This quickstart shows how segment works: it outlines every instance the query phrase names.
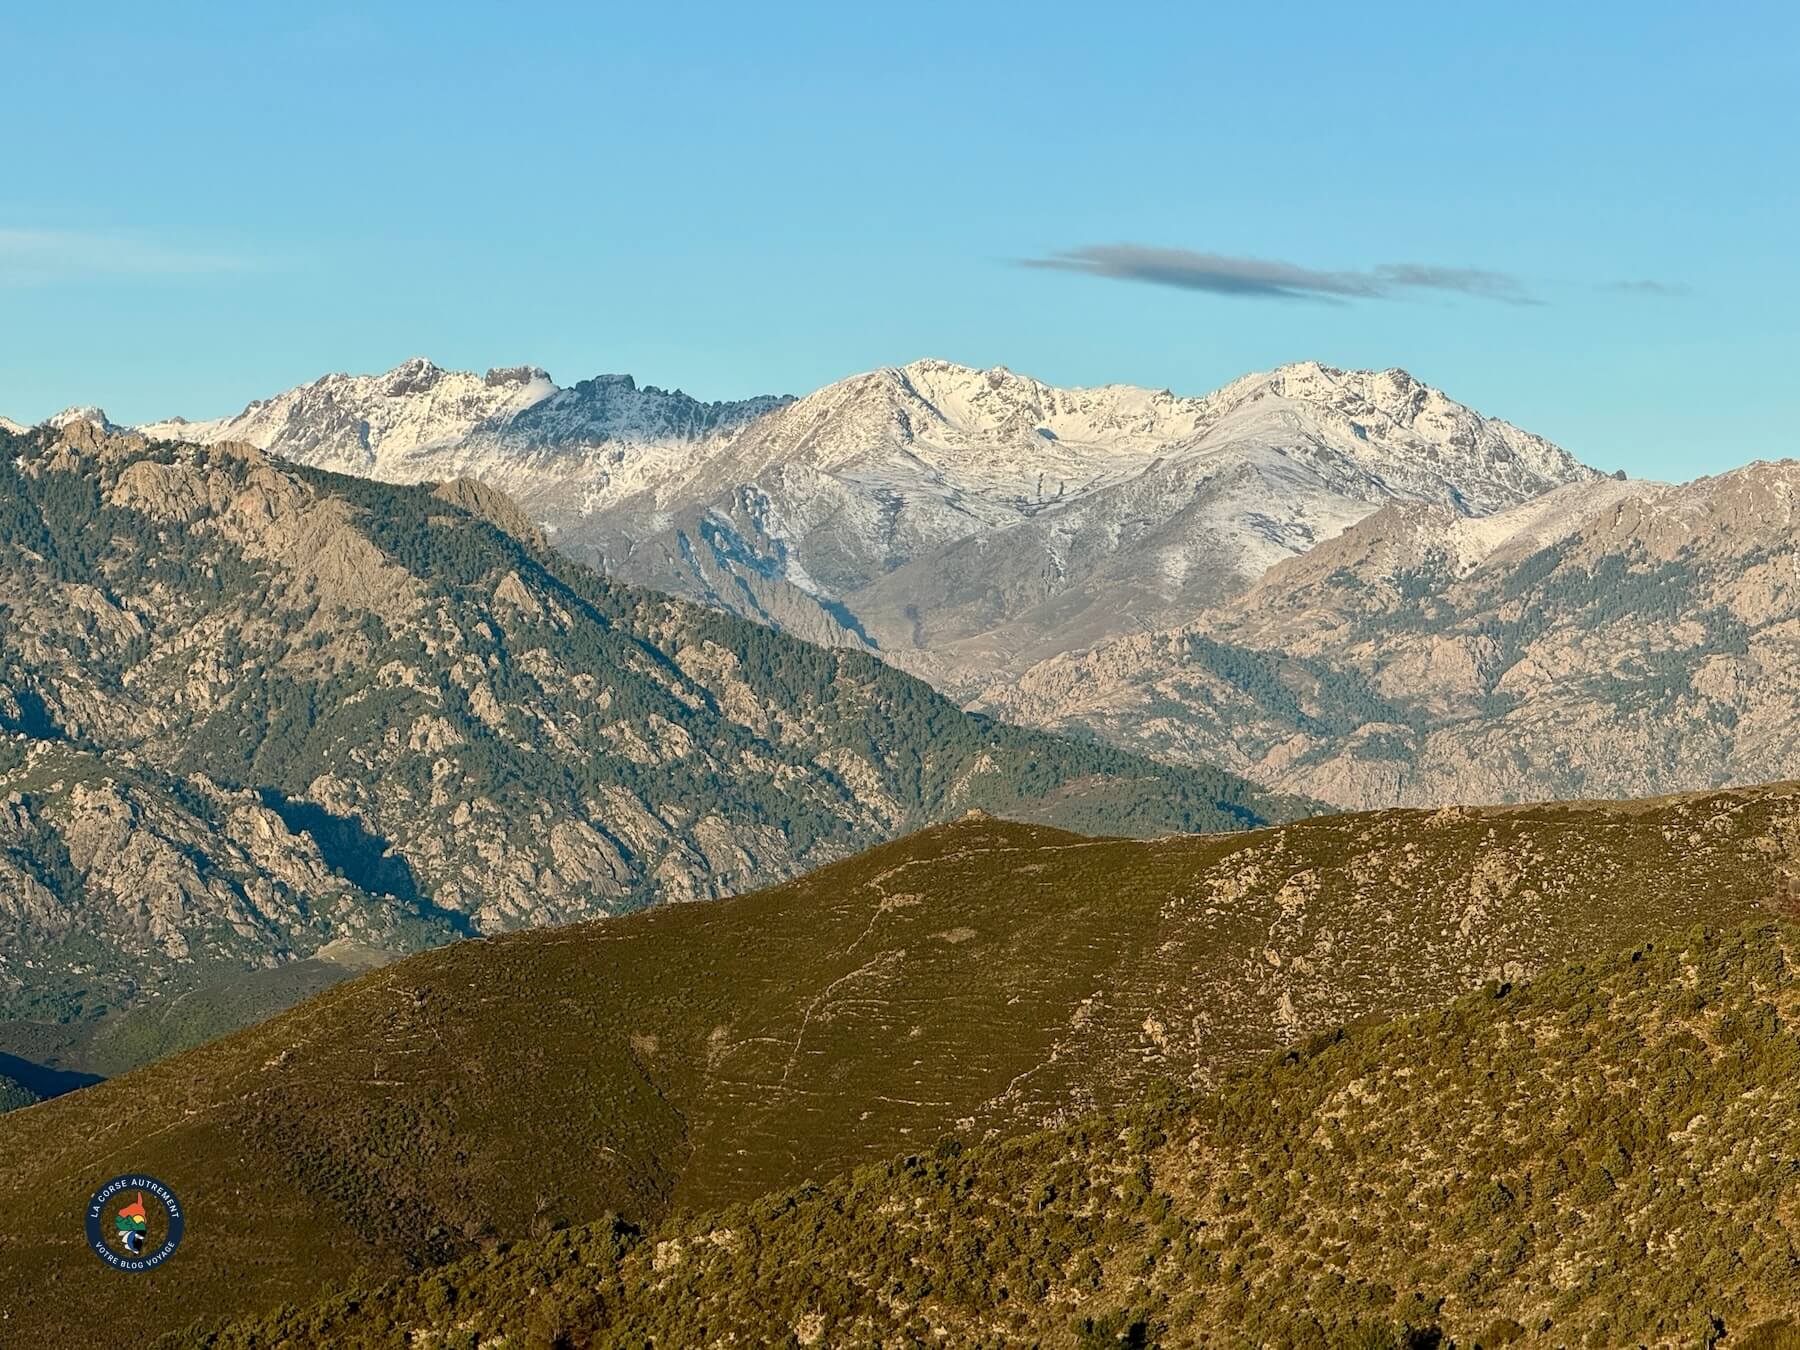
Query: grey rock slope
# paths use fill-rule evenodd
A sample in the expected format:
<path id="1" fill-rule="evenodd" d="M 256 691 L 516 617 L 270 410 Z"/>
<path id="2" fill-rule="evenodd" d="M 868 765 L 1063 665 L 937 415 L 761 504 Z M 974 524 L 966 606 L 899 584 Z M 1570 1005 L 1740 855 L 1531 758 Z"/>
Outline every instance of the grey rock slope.
<path id="1" fill-rule="evenodd" d="M 401 952 L 453 938 L 459 926 L 409 895 L 396 895 L 375 877 L 349 881 L 331 841 L 303 828 L 299 814 L 272 806 L 256 791 L 226 789 L 202 774 L 179 776 L 155 771 L 130 752 L 101 755 L 15 732 L 0 738 L 0 1012 L 28 1020 L 65 1023 L 105 1017 L 150 996 L 200 987 L 221 974 L 272 967 L 329 948 Z"/>
<path id="2" fill-rule="evenodd" d="M 992 708 L 1041 725 L 1084 728 L 1165 756 L 1215 759 L 1259 780 L 1349 806 L 1644 795 L 1790 777 L 1800 758 L 1800 462 L 1762 463 L 1678 487 L 1610 481 L 1573 486 L 1488 520 L 1460 520 L 1430 506 L 1390 506 L 1307 555 L 1271 569 L 1250 591 L 1179 629 L 1123 639 L 1084 654 L 1047 660 L 988 697 Z"/>

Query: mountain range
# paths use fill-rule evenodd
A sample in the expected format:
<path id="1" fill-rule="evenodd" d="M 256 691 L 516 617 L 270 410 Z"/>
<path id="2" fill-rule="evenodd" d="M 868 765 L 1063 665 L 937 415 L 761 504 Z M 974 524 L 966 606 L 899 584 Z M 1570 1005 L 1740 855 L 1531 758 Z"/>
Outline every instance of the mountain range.
<path id="1" fill-rule="evenodd" d="M 1358 373 L 1306 362 L 1243 378 L 1203 398 L 1119 385 L 1063 390 L 1010 371 L 928 360 L 851 377 L 799 399 L 769 397 L 713 404 L 609 375 L 561 389 L 535 367 L 454 373 L 417 358 L 379 376 L 330 375 L 209 422 L 170 420 L 140 427 L 145 435 L 197 442 L 242 441 L 301 463 L 403 483 L 471 476 L 512 495 L 563 551 L 622 580 L 688 596 L 817 641 L 864 647 L 963 698 L 1034 662 L 1126 633 L 1174 627 L 1390 501 L 1435 503 L 1460 516 L 1482 516 L 1598 475 L 1543 439 L 1474 412 L 1399 370 Z M 59 416 L 104 419 L 86 407 Z"/>
<path id="2" fill-rule="evenodd" d="M 1226 766 L 1269 788 L 1348 807 L 1654 794 L 1786 777 L 1800 725 L 1793 633 L 1800 618 L 1794 462 L 1763 463 L 1680 486 L 1602 476 L 1542 439 L 1475 413 L 1400 371 L 1354 372 L 1303 363 L 1241 379 L 1201 399 L 1122 386 L 1061 390 L 1013 373 L 924 361 L 854 377 L 804 397 L 710 406 L 614 377 L 560 391 L 534 369 L 458 375 L 414 361 L 382 377 L 328 377 L 215 423 L 150 428 L 250 438 L 282 455 L 401 480 L 469 472 L 515 492 L 558 547 L 622 576 L 828 643 L 868 649 L 974 708 L 1047 729 L 1091 734 L 1168 760 Z"/>
<path id="3" fill-rule="evenodd" d="M 752 889 L 972 808 L 1107 833 L 1240 828 L 1308 810 L 1223 773 L 1173 766 L 964 713 L 928 687 L 861 652 L 823 649 L 702 607 L 610 582 L 554 552 L 507 498 L 470 480 L 403 488 L 298 466 L 245 444 L 179 445 L 76 420 L 0 441 L 0 1018 L 73 1023 L 324 953 L 350 967 L 441 941 Z"/>
<path id="4" fill-rule="evenodd" d="M 1502 1088 L 1447 1082 L 1401 1056 L 1365 1124 L 1320 1142 L 1337 1107 L 1318 1107 L 1289 1069 L 1265 1087 L 1253 1067 L 1284 1044 L 1428 1008 L 1488 981 L 1487 1002 L 1550 968 L 1674 931 L 1768 919 L 1791 903 L 1800 871 L 1800 790 L 1791 785 L 1653 802 L 1340 815 L 1239 834 L 1126 842 L 983 818 L 941 825 L 752 895 L 441 947 L 339 985 L 263 1025 L 0 1119 L 0 1203 L 10 1215 L 0 1263 L 0 1305 L 14 1334 L 53 1344 L 82 1342 L 125 1315 L 146 1335 L 316 1297 L 326 1281 L 373 1285 L 609 1214 L 640 1232 L 733 1204 L 767 1216 L 798 1212 L 836 1176 L 905 1156 L 943 1161 L 1051 1126 L 1095 1152 L 1054 1182 L 1075 1210 L 1112 1137 L 1092 1113 L 1130 1107 L 1171 1079 L 1180 1091 L 1276 1102 L 1290 1148 L 1346 1149 L 1372 1128 L 1443 1129 Z M 131 1167 L 172 1185 L 195 1216 L 179 1262 L 122 1286 L 98 1261 L 71 1262 L 68 1199 Z M 1606 1006 L 1556 1012 L 1543 1072 L 1582 1052 L 1635 1053 L 1615 1032 L 1583 1033 Z M 1017 1289 L 1022 1308 L 1094 1309 L 1088 1295 L 1061 1296 L 1087 1237 Z M 1756 1001 L 1741 988 L 1707 1012 L 1714 1057 L 1766 1033 L 1725 1021 Z M 1004 1244 L 959 1259 L 991 1289 L 1020 1277 Z M 1245 1155 L 1255 1183 L 1224 1167 L 1216 1185 L 1255 1198 L 1291 1172 Z M 736 1270 L 704 1298 L 758 1298 L 777 1288 Z M 1292 1223 L 1316 1211 L 1329 1184 L 1319 1190 L 1262 1222 Z M 1468 1298 L 1458 1266 L 1421 1287 Z M 902 1306 L 866 1292 L 837 1305 L 844 1313 Z M 1419 1069 L 1411 1111 L 1394 1108 L 1408 1062 Z M 1728 1151 L 1731 1139 L 1694 1124 L 1695 1138 Z M 1504 1166 L 1497 1174 L 1520 1197 L 1530 1188 Z M 632 1316 L 661 1306 L 638 1290 Z M 1433 1167 L 1458 1166 L 1439 1142 Z"/>
<path id="5" fill-rule="evenodd" d="M 1800 594 L 1793 571 L 1795 464 L 1761 464 L 1680 486 L 1602 476 L 1539 437 L 1475 413 L 1400 371 L 1354 372 L 1303 363 L 1244 378 L 1200 399 L 1123 386 L 1061 390 L 1013 373 L 928 360 L 854 377 L 804 397 L 709 404 L 612 376 L 560 390 L 534 367 L 466 375 L 414 360 L 380 377 L 330 376 L 211 423 L 155 423 L 148 433 L 245 438 L 288 458 L 403 482 L 472 474 L 515 495 L 554 546 L 607 572 L 827 644 L 868 651 L 929 681 L 967 707 L 1030 725 L 1099 737 L 1170 761 L 1225 766 L 1271 789 L 1348 807 L 1651 794 L 1776 779 L 1791 773 L 1800 697 L 1789 676 Z"/>

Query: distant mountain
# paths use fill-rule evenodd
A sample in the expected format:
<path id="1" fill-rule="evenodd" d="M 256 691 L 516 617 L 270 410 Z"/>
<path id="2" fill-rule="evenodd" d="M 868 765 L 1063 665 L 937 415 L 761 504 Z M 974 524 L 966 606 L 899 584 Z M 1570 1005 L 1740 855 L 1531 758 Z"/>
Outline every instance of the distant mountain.
<path id="1" fill-rule="evenodd" d="M 61 430 L 78 423 L 89 423 L 109 434 L 119 433 L 126 429 L 111 421 L 100 407 L 92 405 L 76 405 L 63 409 L 46 420 L 40 425 L 53 431 Z"/>
<path id="2" fill-rule="evenodd" d="M 1793 785 L 1661 802 L 1340 816 L 1226 836 L 1122 842 L 979 818 L 940 826 L 753 895 L 441 948 L 343 985 L 262 1026 L 0 1120 L 0 1207 L 10 1216 L 0 1300 L 21 1343 L 82 1344 L 118 1318 L 117 1279 L 97 1262 L 69 1262 L 68 1197 L 133 1167 L 167 1181 L 191 1210 L 196 1249 L 155 1276 L 154 1297 L 132 1308 L 140 1336 L 310 1297 L 328 1280 L 364 1283 L 612 1212 L 639 1228 L 731 1203 L 773 1216 L 755 1197 L 903 1154 L 950 1160 L 946 1135 L 968 1146 L 1054 1123 L 1099 1146 L 1111 1132 L 1075 1124 L 1092 1111 L 1129 1104 L 1160 1079 L 1279 1107 L 1281 1125 L 1254 1154 L 1210 1179 L 1230 1196 L 1284 1184 L 1283 1148 L 1336 1146 L 1351 1176 L 1405 1163 L 1330 1130 L 1336 1107 L 1300 1108 L 1287 1086 L 1232 1089 L 1230 1075 L 1280 1046 L 1363 1019 L 1389 1017 L 1671 930 L 1766 917 L 1800 874 L 1800 788 Z M 1440 1086 L 1437 1058 L 1398 1060 L 1418 1074 L 1413 1111 L 1387 1105 L 1370 1120 L 1428 1129 L 1472 1103 L 1500 1121 L 1490 1086 Z M 1070 1274 L 1074 1251 L 1035 1275 L 1016 1269 L 1003 1239 L 965 1270 L 1033 1310 Z M 1629 1045 L 1602 1002 L 1563 1016 L 1548 1054 Z M 1077 1163 L 1053 1185 L 1017 1191 L 1022 1204 L 1079 1206 L 1090 1173 Z M 1721 1057 L 1757 1030 L 1732 1016 L 1706 1042 Z M 1642 1079 L 1674 1096 L 1693 1078 L 1671 1069 Z M 885 1249 L 880 1220 L 858 1214 L 857 1228 Z M 840 1307 L 890 1304 L 875 1290 Z M 867 1343 L 849 1329 L 821 1344 Z"/>
<path id="3" fill-rule="evenodd" d="M 249 446 L 155 444 L 79 421 L 19 438 L 0 432 L 0 965 L 0 1016 L 67 1020 L 313 954 L 331 942 L 405 951 L 465 931 L 488 933 L 751 889 L 970 808 L 1121 834 L 1246 827 L 1306 809 L 1223 774 L 1168 766 L 972 716 L 865 654 L 824 650 L 691 604 L 618 586 L 551 552 L 510 500 L 469 480 L 404 489 L 285 464 Z"/>
<path id="4" fill-rule="evenodd" d="M 0 431 L 16 434 L 24 434 L 29 428 L 4 416 L 0 416 Z"/>
<path id="5" fill-rule="evenodd" d="M 435 1344 L 648 1346 L 706 1344 L 1225 1347 L 1723 1346 L 1778 1350 L 1800 1341 L 1792 1252 L 1793 1159 L 1800 1150 L 1800 1056 L 1787 1016 L 1800 998 L 1800 928 L 1768 923 L 1722 931 L 1700 929 L 1564 968 L 1522 987 L 1499 983 L 1422 1017 L 1314 1038 L 1230 1080 L 1213 1096 L 1157 1093 L 1137 1108 L 998 1143 L 924 1142 L 883 1165 L 645 1229 L 611 1218 L 383 1286 L 372 1282 L 174 1344 L 220 1350 Z"/>
<path id="6" fill-rule="evenodd" d="M 628 376 L 602 376 L 565 389 L 555 385 L 544 370 L 527 366 L 489 370 L 485 375 L 443 370 L 417 357 L 384 374 L 372 376 L 330 375 L 247 407 L 237 416 L 196 423 L 177 418 L 137 428 L 147 436 L 201 443 L 240 441 L 313 466 L 396 482 L 492 475 L 496 485 L 510 489 L 531 485 L 546 467 L 556 476 L 573 469 L 604 475 L 604 450 L 627 450 L 635 456 L 680 446 L 695 454 L 787 400 L 773 396 L 732 403 L 703 403 L 680 392 L 639 386 Z"/>
<path id="7" fill-rule="evenodd" d="M 1800 462 L 1761 463 L 1682 486 L 1606 481 L 1573 485 L 1493 517 L 1469 519 L 1427 504 L 1393 504 L 1304 556 L 1274 567 L 1247 592 L 1180 629 L 1118 640 L 1088 653 L 1045 660 L 1011 686 L 992 689 L 985 706 L 1008 717 L 1053 727 L 1086 729 L 1159 755 L 1221 763 L 1267 784 L 1349 806 L 1654 794 L 1789 776 L 1800 740 Z"/>
<path id="8" fill-rule="evenodd" d="M 297 461 L 399 482 L 472 476 L 510 492 L 563 550 L 622 579 L 699 599 L 814 640 L 866 647 L 956 693 L 978 692 L 998 674 L 1123 633 L 1170 626 L 1243 589 L 1274 562 L 1310 548 L 1391 500 L 1435 502 L 1460 515 L 1485 515 L 1596 474 L 1547 441 L 1467 409 L 1400 371 L 1346 373 L 1309 362 L 1242 379 L 1202 399 L 1124 386 L 1061 390 L 1009 371 L 925 360 L 850 378 L 802 398 L 708 404 L 608 376 L 562 391 L 532 367 L 467 375 L 413 360 L 380 377 L 330 376 L 211 423 L 153 423 L 146 434 L 247 441 Z"/>

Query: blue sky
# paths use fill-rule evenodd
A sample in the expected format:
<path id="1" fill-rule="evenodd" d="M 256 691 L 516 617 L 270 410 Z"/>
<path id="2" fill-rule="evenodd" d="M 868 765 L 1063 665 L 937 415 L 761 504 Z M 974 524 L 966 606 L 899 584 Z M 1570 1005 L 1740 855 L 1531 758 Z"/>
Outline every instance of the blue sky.
<path id="1" fill-rule="evenodd" d="M 1675 478 L 1797 452 L 1800 22 L 1792 5 L 1225 6 L 1045 4 L 464 6 L 8 5 L 0 29 L 7 74 L 0 145 L 0 412 L 31 421 L 71 402 L 101 402 L 119 420 L 215 415 L 329 370 L 382 370 L 415 353 L 458 367 L 537 362 L 563 382 L 618 369 L 707 397 L 804 391 L 854 371 L 929 355 L 1018 369 L 1061 384 L 1126 381 L 1199 394 L 1242 372 L 1307 357 L 1347 366 L 1403 366 L 1475 406 L 1550 436 L 1599 466 Z"/>

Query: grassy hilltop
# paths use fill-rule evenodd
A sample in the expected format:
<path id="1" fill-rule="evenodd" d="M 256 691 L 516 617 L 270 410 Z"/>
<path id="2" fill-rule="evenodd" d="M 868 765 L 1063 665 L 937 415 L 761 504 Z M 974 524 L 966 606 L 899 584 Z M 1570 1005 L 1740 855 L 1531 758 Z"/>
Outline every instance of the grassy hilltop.
<path id="1" fill-rule="evenodd" d="M 367 1284 L 612 1212 L 641 1229 L 956 1138 L 974 1145 L 1128 1105 L 1159 1079 L 1201 1092 L 1278 1047 L 1351 1022 L 1423 1009 L 1488 980 L 1520 981 L 1550 965 L 1700 922 L 1727 924 L 1762 916 L 1790 889 L 1800 830 L 1800 789 L 1782 786 L 1652 802 L 1341 816 L 1235 835 L 1130 842 L 981 819 L 935 828 L 753 895 L 439 948 L 335 987 L 270 1022 L 83 1091 L 0 1118 L 0 1308 L 20 1334 L 75 1341 L 124 1316 L 145 1333 L 310 1298 L 329 1280 Z M 128 1166 L 152 1172 L 181 1193 L 193 1219 L 180 1260 L 124 1287 L 84 1253 L 71 1216 L 94 1184 Z"/>

